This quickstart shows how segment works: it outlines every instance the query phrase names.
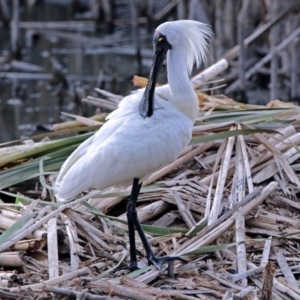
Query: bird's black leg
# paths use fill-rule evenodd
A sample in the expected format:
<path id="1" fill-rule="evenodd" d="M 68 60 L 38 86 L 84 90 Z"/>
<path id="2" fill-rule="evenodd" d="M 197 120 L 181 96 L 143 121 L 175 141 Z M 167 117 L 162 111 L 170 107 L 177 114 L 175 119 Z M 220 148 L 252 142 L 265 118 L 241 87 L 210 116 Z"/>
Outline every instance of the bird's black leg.
<path id="1" fill-rule="evenodd" d="M 135 178 L 133 184 L 131 196 L 130 201 L 130 208 L 128 203 L 127 214 L 128 220 L 129 236 L 131 236 L 130 231 L 131 229 L 133 232 L 133 242 L 130 241 L 130 248 L 133 244 L 134 249 L 133 247 L 130 251 L 131 259 L 131 265 L 135 263 L 136 265 L 135 245 L 134 234 L 134 230 L 129 225 L 133 222 L 135 227 L 138 232 L 142 242 L 147 255 L 148 262 L 153 265 L 162 273 L 162 268 L 164 263 L 172 261 L 177 260 L 187 263 L 186 259 L 176 256 L 172 256 L 156 257 L 153 252 L 148 242 L 144 232 L 138 219 L 136 208 L 136 204 L 138 197 L 139 192 L 142 184 L 137 183 L 139 180 Z M 131 251 L 133 248 L 134 252 Z M 135 255 L 133 259 L 133 254 Z"/>
<path id="2" fill-rule="evenodd" d="M 139 184 L 139 179 L 134 179 L 130 198 L 127 207 L 128 230 L 129 232 L 130 254 L 130 264 L 129 268 L 132 272 L 133 271 L 138 269 L 137 264 L 136 252 L 135 235 L 135 218 L 137 218 L 136 205 L 136 203 L 141 186 L 141 184 Z"/>

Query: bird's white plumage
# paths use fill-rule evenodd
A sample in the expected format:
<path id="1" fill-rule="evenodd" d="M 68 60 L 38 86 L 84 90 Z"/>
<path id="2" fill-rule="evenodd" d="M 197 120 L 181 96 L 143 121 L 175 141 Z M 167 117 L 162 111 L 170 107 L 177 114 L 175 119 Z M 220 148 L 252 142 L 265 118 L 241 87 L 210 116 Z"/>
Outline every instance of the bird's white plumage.
<path id="1" fill-rule="evenodd" d="M 140 183 L 157 170 L 167 165 L 178 157 L 191 138 L 193 124 L 198 113 L 198 100 L 189 80 L 188 75 L 193 63 L 199 64 L 204 59 L 207 47 L 206 40 L 210 34 L 209 27 L 199 22 L 187 20 L 163 23 L 156 30 L 165 35 L 172 48 L 168 53 L 167 62 L 169 87 L 157 89 L 155 93 L 155 109 L 153 115 L 148 118 L 141 117 L 138 108 L 145 89 L 141 89 L 123 99 L 116 110 L 107 117 L 107 121 L 97 133 L 78 147 L 65 162 L 61 169 L 56 182 L 57 196 L 60 200 L 68 199 L 89 188 L 102 189 L 112 186 L 128 186 L 132 184 L 133 178 L 140 178 Z"/>
<path id="2" fill-rule="evenodd" d="M 205 61 L 208 47 L 207 41 L 211 37 L 212 33 L 210 26 L 200 22 L 191 20 L 178 20 L 180 21 L 166 22 L 161 25 L 155 30 L 167 36 L 168 40 L 172 40 L 171 44 L 175 47 L 178 46 L 184 47 L 185 52 L 185 58 L 187 61 L 187 70 L 190 75 L 194 65 L 198 66 Z"/>

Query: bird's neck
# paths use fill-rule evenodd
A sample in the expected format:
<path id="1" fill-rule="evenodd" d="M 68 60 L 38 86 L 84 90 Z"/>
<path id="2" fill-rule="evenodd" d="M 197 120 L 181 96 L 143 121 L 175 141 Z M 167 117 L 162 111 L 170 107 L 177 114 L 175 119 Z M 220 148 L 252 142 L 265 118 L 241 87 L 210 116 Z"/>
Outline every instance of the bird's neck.
<path id="1" fill-rule="evenodd" d="M 168 74 L 168 82 L 170 87 L 171 97 L 172 95 L 170 102 L 179 110 L 188 117 L 194 122 L 198 115 L 199 110 L 198 105 L 198 99 L 190 81 L 187 71 L 187 60 L 185 51 L 178 49 L 173 49 L 168 52 L 167 64 Z"/>

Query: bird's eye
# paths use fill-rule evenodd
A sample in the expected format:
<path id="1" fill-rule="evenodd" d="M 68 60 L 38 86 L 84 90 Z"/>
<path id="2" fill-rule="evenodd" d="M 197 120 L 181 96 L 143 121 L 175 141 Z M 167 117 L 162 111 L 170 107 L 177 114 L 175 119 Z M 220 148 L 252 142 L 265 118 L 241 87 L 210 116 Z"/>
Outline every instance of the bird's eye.
<path id="1" fill-rule="evenodd" d="M 158 40 L 158 42 L 161 42 L 165 39 L 163 37 L 159 37 Z"/>

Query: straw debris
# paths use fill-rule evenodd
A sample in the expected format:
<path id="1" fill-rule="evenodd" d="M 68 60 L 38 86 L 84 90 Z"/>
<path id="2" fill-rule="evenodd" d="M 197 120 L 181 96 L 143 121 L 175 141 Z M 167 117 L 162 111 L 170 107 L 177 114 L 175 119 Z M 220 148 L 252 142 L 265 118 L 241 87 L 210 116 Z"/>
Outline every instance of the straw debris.
<path id="1" fill-rule="evenodd" d="M 300 269 L 299 249 L 300 233 L 299 205 L 297 198 L 300 185 L 299 176 L 300 164 L 299 107 L 275 102 L 270 107 L 245 105 L 223 96 L 208 95 L 198 90 L 200 113 L 194 128 L 192 141 L 177 160 L 154 174 L 144 182 L 138 204 L 138 214 L 153 249 L 157 255 L 182 255 L 190 262 L 186 265 L 177 262 L 169 271 L 173 278 L 168 277 L 147 264 L 141 241 L 137 237 L 137 250 L 141 270 L 130 273 L 123 269 L 129 262 L 129 251 L 125 206 L 130 190 L 87 191 L 72 202 L 56 203 L 52 186 L 56 173 L 68 155 L 97 128 L 103 124 L 104 113 L 90 119 L 74 116 L 75 121 L 54 125 L 54 131 L 46 142 L 40 142 L 45 136 L 32 137 L 31 146 L 6 144 L 1 147 L 0 172 L 1 201 L 0 206 L 0 268 L 0 299 L 17 299 L 20 295 L 25 299 L 50 296 L 60 299 L 67 297 L 79 299 L 187 299 L 300 299 L 299 279 Z M 107 111 L 115 108 L 122 97 L 97 89 L 102 99 L 88 97 L 86 101 Z M 210 80 L 228 65 L 223 60 L 193 79 L 194 88 L 201 86 L 201 80 Z M 56 135 L 86 130 L 86 134 L 53 140 Z M 135 76 L 134 83 L 142 87 L 146 84 L 146 80 Z"/>

